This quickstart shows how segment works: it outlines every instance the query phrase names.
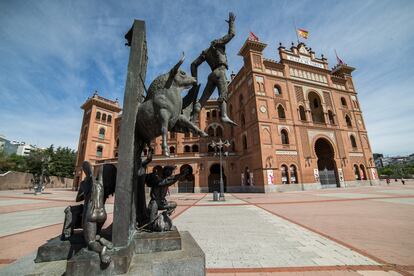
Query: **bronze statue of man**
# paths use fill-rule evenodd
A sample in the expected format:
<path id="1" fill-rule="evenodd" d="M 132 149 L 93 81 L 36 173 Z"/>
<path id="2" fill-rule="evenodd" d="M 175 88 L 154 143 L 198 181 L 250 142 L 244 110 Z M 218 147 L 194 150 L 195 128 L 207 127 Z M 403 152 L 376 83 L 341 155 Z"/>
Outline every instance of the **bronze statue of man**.
<path id="1" fill-rule="evenodd" d="M 227 96 L 228 92 L 227 85 L 226 70 L 228 70 L 227 57 L 225 51 L 225 46 L 235 35 L 234 23 L 235 19 L 235 15 L 230 11 L 228 20 L 226 20 L 229 26 L 227 34 L 221 38 L 213 40 L 208 48 L 203 51 L 198 58 L 193 61 L 191 65 L 191 75 L 197 79 L 197 69 L 202 63 L 207 62 L 212 71 L 208 77 L 208 81 L 201 97 L 198 102 L 194 105 L 192 115 L 192 120 L 198 117 L 200 111 L 212 94 L 216 87 L 218 88 L 219 97 L 218 100 L 220 104 L 221 118 L 221 122 L 236 125 L 227 115 Z"/>

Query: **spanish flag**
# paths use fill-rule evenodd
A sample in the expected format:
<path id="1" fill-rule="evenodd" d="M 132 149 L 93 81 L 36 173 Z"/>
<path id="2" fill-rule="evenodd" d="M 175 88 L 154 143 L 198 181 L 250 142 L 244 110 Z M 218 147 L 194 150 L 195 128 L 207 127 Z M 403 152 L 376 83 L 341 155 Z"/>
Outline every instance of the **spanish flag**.
<path id="1" fill-rule="evenodd" d="M 306 39 L 308 38 L 309 32 L 306 30 L 298 28 L 297 31 L 298 35 L 303 38 Z"/>

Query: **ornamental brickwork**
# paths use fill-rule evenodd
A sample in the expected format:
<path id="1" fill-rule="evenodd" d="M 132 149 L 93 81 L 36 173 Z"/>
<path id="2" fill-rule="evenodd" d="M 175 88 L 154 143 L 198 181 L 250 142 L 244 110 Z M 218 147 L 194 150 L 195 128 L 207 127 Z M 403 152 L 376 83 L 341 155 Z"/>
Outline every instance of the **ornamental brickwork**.
<path id="1" fill-rule="evenodd" d="M 161 155 L 160 138 L 153 141 L 154 159 L 148 169 L 169 164 L 177 164 L 177 172 L 189 166 L 192 172 L 187 178 L 171 187 L 172 192 L 210 192 L 218 189 L 220 168 L 219 161 L 213 150 L 209 145 L 213 139 L 228 140 L 231 145 L 228 149 L 228 156 L 224 158 L 223 169 L 226 192 L 260 192 L 363 185 L 372 185 L 376 183 L 377 176 L 367 132 L 351 75 L 354 68 L 342 63 L 329 70 L 327 60 L 322 55 L 319 59 L 313 51 L 303 43 L 293 45 L 288 49 L 281 45 L 278 49 L 279 61 L 265 58 L 263 52 L 267 45 L 258 41 L 246 40 L 239 53 L 245 63 L 237 74 L 232 74 L 229 84 L 228 112 L 230 117 L 239 125 L 235 127 L 221 124 L 217 100 L 210 100 L 200 114 L 198 125 L 211 136 L 204 138 L 170 132 L 168 142 L 172 156 L 168 158 Z M 117 154 L 117 131 L 122 120 L 119 107 L 117 103 L 95 95 L 83 105 L 84 115 L 79 143 L 77 170 L 75 180 L 81 179 L 80 165 L 84 159 L 97 164 L 105 162 L 116 162 Z M 98 111 L 112 115 L 113 120 L 109 123 L 95 118 Z M 99 132 L 101 128 L 105 128 L 104 138 Z"/>

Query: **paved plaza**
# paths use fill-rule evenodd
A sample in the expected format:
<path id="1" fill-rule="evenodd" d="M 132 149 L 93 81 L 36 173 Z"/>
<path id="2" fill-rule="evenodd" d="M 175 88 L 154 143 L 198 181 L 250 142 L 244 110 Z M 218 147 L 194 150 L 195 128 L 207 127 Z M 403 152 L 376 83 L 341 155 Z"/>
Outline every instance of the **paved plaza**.
<path id="1" fill-rule="evenodd" d="M 176 226 L 181 230 L 186 230 L 190 232 L 206 254 L 207 275 L 410 275 L 414 275 L 414 182 L 409 182 L 404 186 L 400 182 L 380 186 L 266 194 L 226 194 L 226 202 L 216 202 L 212 200 L 212 194 L 177 194 L 170 197 L 179 204 L 173 216 Z M 30 260 L 38 247 L 49 239 L 60 234 L 63 220 L 63 210 L 68 205 L 74 204 L 75 192 L 63 189 L 46 189 L 46 194 L 38 195 L 22 190 L 0 192 L 0 275 L 14 275 L 20 259 Z M 110 198 L 107 205 L 109 226 L 112 219 L 113 198 Z"/>

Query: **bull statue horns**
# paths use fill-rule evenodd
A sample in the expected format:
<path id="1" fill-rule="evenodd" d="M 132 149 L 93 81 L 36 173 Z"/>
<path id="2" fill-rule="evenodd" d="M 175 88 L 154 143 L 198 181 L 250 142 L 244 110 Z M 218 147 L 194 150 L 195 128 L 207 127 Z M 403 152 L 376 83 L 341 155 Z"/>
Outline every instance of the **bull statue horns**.
<path id="1" fill-rule="evenodd" d="M 185 54 L 183 51 L 182 54 L 181 58 L 176 65 L 172 68 L 171 72 L 175 73 L 174 74 L 174 76 L 177 72 L 180 66 L 181 66 L 185 59 Z"/>
<path id="2" fill-rule="evenodd" d="M 169 75 L 169 77 L 166 83 L 166 87 L 168 90 L 171 86 L 175 76 L 176 75 L 178 71 L 180 66 L 181 66 L 185 59 L 185 54 L 183 51 L 182 54 L 181 58 L 174 67 L 170 70 Z"/>

